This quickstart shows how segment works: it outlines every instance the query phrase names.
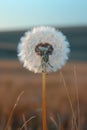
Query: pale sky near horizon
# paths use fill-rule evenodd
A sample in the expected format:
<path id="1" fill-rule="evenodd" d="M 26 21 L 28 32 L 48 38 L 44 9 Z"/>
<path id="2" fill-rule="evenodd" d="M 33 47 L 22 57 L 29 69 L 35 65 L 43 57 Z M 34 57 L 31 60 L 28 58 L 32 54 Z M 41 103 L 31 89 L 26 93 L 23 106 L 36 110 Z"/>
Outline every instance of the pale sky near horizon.
<path id="1" fill-rule="evenodd" d="M 32 26 L 44 25 L 65 26 L 87 26 L 87 0 L 0 0 L 0 30 L 18 29 L 20 28 L 20 29 L 24 28 L 28 28 Z"/>

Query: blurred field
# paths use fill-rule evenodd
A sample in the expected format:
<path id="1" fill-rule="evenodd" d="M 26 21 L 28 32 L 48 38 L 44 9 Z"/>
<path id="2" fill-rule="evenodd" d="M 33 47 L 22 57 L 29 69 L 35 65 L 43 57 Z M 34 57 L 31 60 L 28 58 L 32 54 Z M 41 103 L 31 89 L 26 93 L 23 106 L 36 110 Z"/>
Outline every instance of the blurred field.
<path id="1" fill-rule="evenodd" d="M 6 120 L 5 117 L 8 117 L 15 103 L 17 98 L 21 91 L 24 91 L 24 93 L 19 102 L 19 103 L 14 112 L 14 118 L 15 116 L 20 117 L 24 112 L 27 116 L 27 114 L 35 114 L 35 112 L 40 112 L 41 110 L 41 86 L 42 88 L 41 81 L 41 74 L 35 74 L 31 72 L 28 71 L 22 67 L 18 61 L 14 60 L 0 60 L 0 116 L 0 120 Z M 77 111 L 76 91 L 75 85 L 74 72 L 74 65 L 76 66 L 76 70 L 77 76 L 78 85 L 77 86 L 79 91 L 80 109 L 80 115 L 82 116 L 82 120 L 81 121 L 85 120 L 85 124 L 87 123 L 86 120 L 87 120 L 87 116 L 85 117 L 85 116 L 87 113 L 87 63 L 79 62 L 69 62 L 66 66 L 61 69 L 62 72 L 64 76 L 70 95 L 72 99 L 73 106 L 75 111 Z M 70 105 L 67 96 L 66 91 L 64 87 L 63 82 L 60 75 L 60 71 L 57 71 L 59 72 L 48 74 L 47 75 L 47 112 L 49 113 L 51 112 L 60 114 L 63 119 L 64 115 L 66 117 L 72 115 Z M 84 116 L 86 119 L 83 119 Z"/>
<path id="2" fill-rule="evenodd" d="M 42 79 L 41 74 L 35 74 L 23 68 L 21 64 L 17 61 L 17 46 L 20 40 L 20 37 L 24 35 L 24 34 L 27 30 L 15 30 L 11 31 L 6 31 L 0 32 L 0 130 L 4 130 L 5 125 L 9 118 L 11 112 L 16 102 L 17 98 L 23 90 L 24 92 L 14 112 L 13 113 L 9 128 L 8 130 L 19 130 L 23 123 L 24 117 L 24 115 L 27 121 L 31 116 L 36 116 L 37 118 L 32 121 L 28 126 L 28 130 L 41 130 L 41 115 L 42 95 L 41 97 L 42 89 L 42 82 L 41 84 Z M 76 121 L 78 122 L 78 112 L 77 107 L 78 105 L 76 92 L 78 88 L 79 94 L 79 102 L 80 114 L 79 112 L 80 120 L 79 118 L 80 128 L 79 130 L 87 130 L 87 76 L 87 27 L 67 27 L 65 28 L 60 28 L 60 30 L 67 36 L 69 43 L 70 41 L 70 46 L 71 52 L 69 56 L 70 61 L 59 71 L 55 73 L 47 74 L 47 114 L 48 130 L 77 130 L 77 129 L 72 128 L 72 113 L 69 100 L 68 101 L 67 94 L 66 89 L 65 89 L 63 80 L 61 77 L 60 72 L 62 72 L 65 80 L 68 91 L 70 95 L 73 107 L 74 112 L 76 117 Z M 76 66 L 77 80 L 77 85 L 75 85 L 74 66 Z M 57 123 L 58 127 L 55 127 Z M 26 128 L 22 130 L 27 130 Z"/>

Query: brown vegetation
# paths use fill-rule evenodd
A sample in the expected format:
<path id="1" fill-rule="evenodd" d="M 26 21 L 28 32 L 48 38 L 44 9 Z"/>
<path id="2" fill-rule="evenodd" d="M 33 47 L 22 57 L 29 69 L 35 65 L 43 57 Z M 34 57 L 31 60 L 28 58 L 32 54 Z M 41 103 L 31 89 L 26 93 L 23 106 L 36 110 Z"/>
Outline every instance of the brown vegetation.
<path id="1" fill-rule="evenodd" d="M 30 72 L 22 67 L 19 62 L 15 61 L 2 61 L 1 59 L 0 64 L 0 121 L 2 125 L 0 125 L 0 129 L 2 129 L 2 126 L 4 126 L 7 120 L 19 94 L 23 91 L 24 91 L 24 93 L 21 98 L 13 114 L 12 123 L 15 127 L 15 129 L 22 125 L 23 123 L 23 113 L 26 117 L 26 121 L 29 117 L 39 114 L 38 116 L 42 115 L 41 114 L 41 92 L 42 86 L 41 81 L 42 79 L 41 74 L 35 74 L 31 72 Z M 58 122 L 57 123 L 61 124 L 62 121 L 64 127 L 68 130 L 72 120 L 72 114 L 69 102 L 67 96 L 66 91 L 64 87 L 62 79 L 60 75 L 60 71 L 62 71 L 64 78 L 66 82 L 69 93 L 71 97 L 75 115 L 77 115 L 77 109 L 76 92 L 74 74 L 74 64 L 76 67 L 77 79 L 78 83 L 77 86 L 79 91 L 80 111 L 80 121 L 81 127 L 85 130 L 86 129 L 82 127 L 86 127 L 85 124 L 87 124 L 87 116 L 86 118 L 87 112 L 87 97 L 86 99 L 87 91 L 87 63 L 82 63 L 70 62 L 64 67 L 59 71 L 55 73 L 47 74 L 47 116 L 50 117 L 50 121 L 48 117 L 47 121 L 48 120 L 49 127 L 52 120 L 55 119 L 54 123 Z M 59 116 L 61 119 L 60 123 L 59 121 Z M 20 122 L 16 121 L 20 120 Z M 63 128 L 59 129 L 63 130 Z M 35 120 L 34 123 L 35 125 Z"/>

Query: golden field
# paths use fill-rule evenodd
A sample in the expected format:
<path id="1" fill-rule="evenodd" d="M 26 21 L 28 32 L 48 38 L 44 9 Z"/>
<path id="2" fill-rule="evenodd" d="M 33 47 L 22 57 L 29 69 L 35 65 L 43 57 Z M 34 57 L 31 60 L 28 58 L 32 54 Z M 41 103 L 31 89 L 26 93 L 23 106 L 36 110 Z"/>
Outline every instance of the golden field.
<path id="1" fill-rule="evenodd" d="M 42 85 L 41 80 L 42 82 L 42 75 L 40 74 L 35 74 L 23 68 L 21 64 L 18 61 L 14 60 L 0 60 L 0 116 L 0 120 L 2 123 L 2 118 L 5 125 L 6 121 L 8 118 L 13 107 L 16 102 L 18 96 L 23 90 L 24 92 L 24 93 L 21 97 L 17 105 L 13 114 L 13 118 L 22 118 L 21 115 L 25 114 L 25 116 L 29 115 L 30 114 L 31 115 L 42 112 L 41 111 L 41 106 L 42 100 L 41 102 L 42 97 L 41 95 Z M 85 62 L 69 62 L 59 71 L 55 73 L 47 74 L 47 93 L 46 91 L 47 97 L 47 114 L 48 116 L 53 113 L 54 119 L 57 119 L 56 114 L 59 114 L 62 119 L 63 120 L 67 120 L 67 117 L 73 116 L 72 115 L 70 104 L 68 99 L 66 90 L 64 86 L 63 80 L 61 77 L 60 73 L 62 72 L 63 75 L 65 80 L 68 91 L 70 95 L 74 111 L 77 113 L 77 97 L 76 92 L 78 88 L 79 95 L 79 99 L 80 117 L 80 123 L 82 127 L 81 128 L 87 123 L 87 116 L 86 118 L 87 110 L 87 63 Z M 76 68 L 76 75 L 77 81 L 75 81 L 74 70 L 74 65 Z M 0 125 L 0 128 L 2 128 L 2 125 Z M 64 130 L 68 130 L 68 128 Z M 74 83 L 77 82 L 77 84 Z M 63 129 L 64 128 L 60 129 L 63 130 Z M 85 129 L 84 129 L 82 130 L 87 130 Z"/>

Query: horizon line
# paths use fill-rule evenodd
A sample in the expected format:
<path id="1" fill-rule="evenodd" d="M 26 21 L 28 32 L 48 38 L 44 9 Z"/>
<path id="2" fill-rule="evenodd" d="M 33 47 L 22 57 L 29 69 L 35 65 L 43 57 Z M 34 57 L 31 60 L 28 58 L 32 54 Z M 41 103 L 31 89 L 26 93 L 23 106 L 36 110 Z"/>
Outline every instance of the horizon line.
<path id="1" fill-rule="evenodd" d="M 1 27 L 0 32 L 9 32 L 22 31 L 28 30 L 34 28 L 32 27 L 36 27 L 41 26 L 41 25 L 40 25 L 35 26 L 23 27 L 22 28 L 20 27 L 14 28 L 15 27 L 11 28 L 7 29 L 9 28 L 4 28 L 2 29 Z M 83 29 L 87 28 L 87 25 L 71 25 L 67 26 L 69 25 L 66 26 L 54 25 L 53 25 L 42 25 L 43 26 L 50 26 L 55 28 L 59 28 L 60 30 L 60 28 L 65 29 L 70 29 L 81 28 L 85 28 Z"/>

